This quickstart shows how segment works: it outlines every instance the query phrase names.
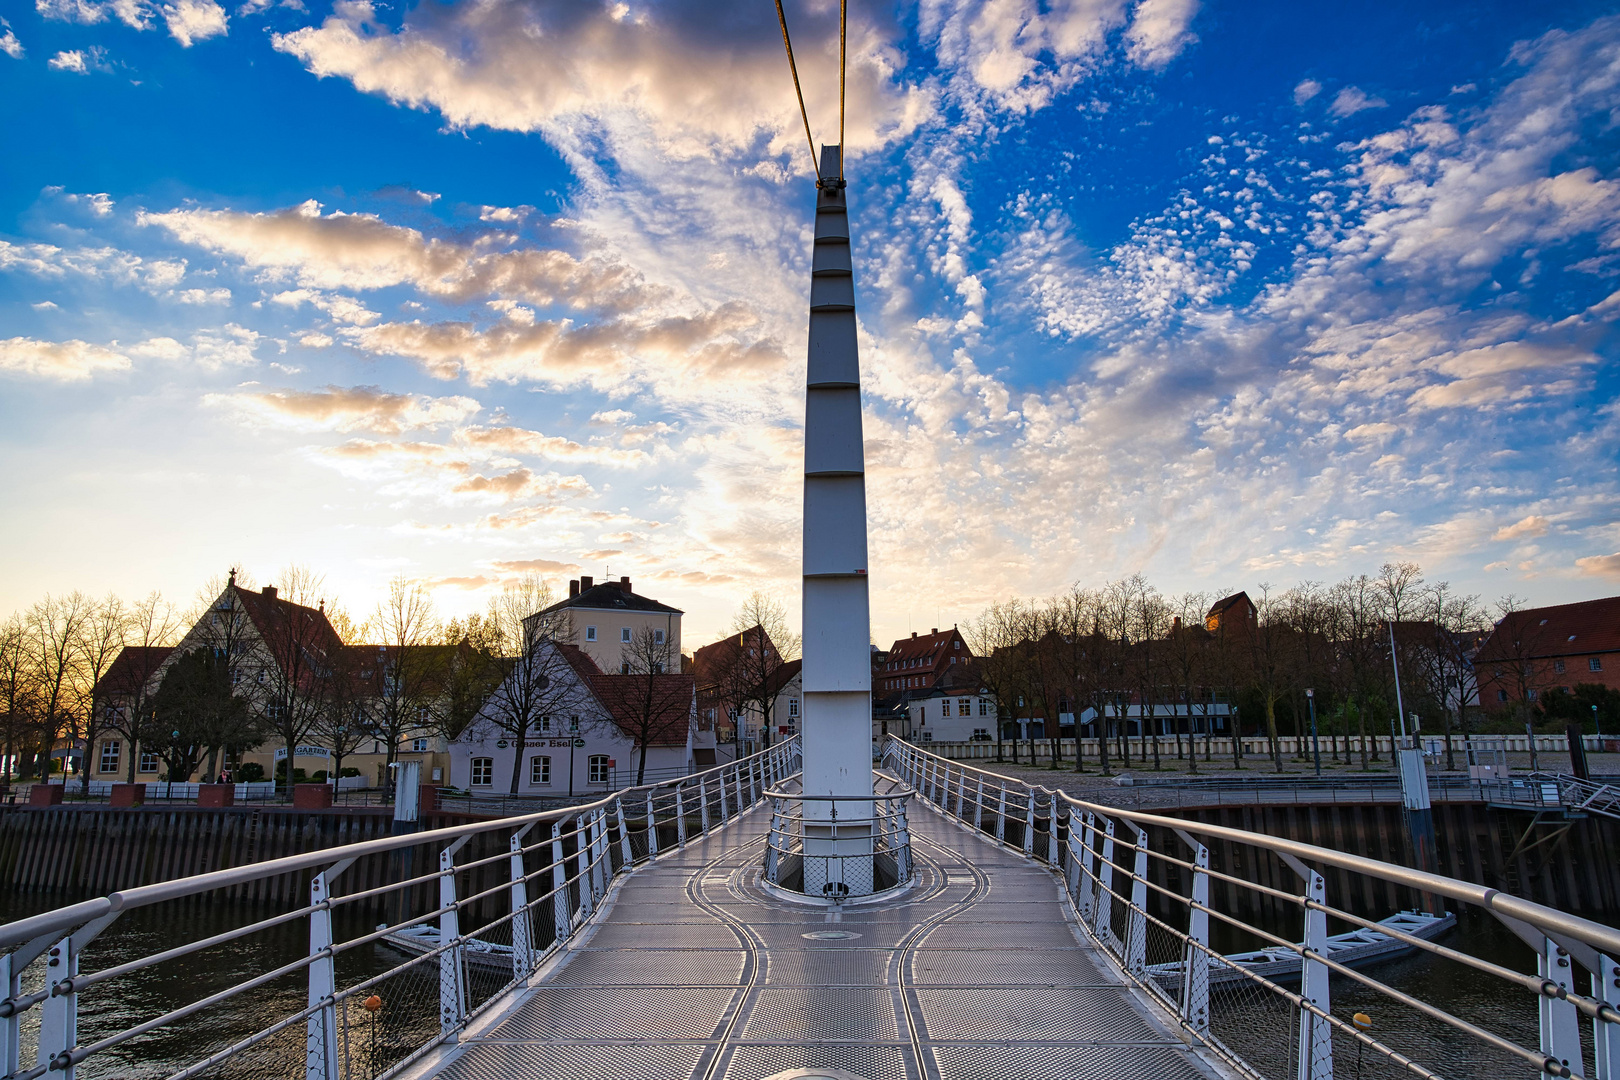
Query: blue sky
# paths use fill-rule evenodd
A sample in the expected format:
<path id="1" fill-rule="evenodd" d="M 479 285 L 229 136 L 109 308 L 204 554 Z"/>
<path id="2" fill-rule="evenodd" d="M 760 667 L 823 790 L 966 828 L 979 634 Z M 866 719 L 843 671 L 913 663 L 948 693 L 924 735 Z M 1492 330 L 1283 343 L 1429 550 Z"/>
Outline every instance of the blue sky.
<path id="1" fill-rule="evenodd" d="M 772 5 L 683 2 L 281 3 L 192 0 L 38 0 L 0 7 L 0 93 L 8 102 L 0 181 L 0 437 L 5 457 L 0 609 L 73 587 L 183 597 L 233 563 L 268 581 L 289 561 L 315 566 L 346 605 L 363 612 L 396 572 L 432 580 L 445 611 L 468 611 L 513 574 L 623 573 L 691 613 L 695 641 L 719 630 L 750 588 L 796 594 L 802 365 L 812 187 Z M 1333 579 L 1406 558 L 1468 590 L 1549 602 L 1617 591 L 1615 314 L 1620 311 L 1620 20 L 1595 3 L 1296 6 L 1180 0 L 926 0 L 850 8 L 849 164 L 863 348 L 876 638 L 968 618 L 985 602 L 1143 571 L 1165 591 Z M 788 4 L 817 139 L 836 130 L 836 3 Z"/>

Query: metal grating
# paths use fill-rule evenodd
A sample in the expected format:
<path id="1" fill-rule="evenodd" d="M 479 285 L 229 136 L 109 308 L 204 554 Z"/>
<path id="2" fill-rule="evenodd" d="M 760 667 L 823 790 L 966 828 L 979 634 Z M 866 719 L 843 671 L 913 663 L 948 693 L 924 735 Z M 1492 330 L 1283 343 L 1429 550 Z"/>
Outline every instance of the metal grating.
<path id="1" fill-rule="evenodd" d="M 1062 912 L 1053 904 L 1052 911 L 1053 921 L 1042 923 L 1004 923 L 987 930 L 975 922 L 964 921 L 948 922 L 928 933 L 920 947 L 933 949 L 1016 948 L 1048 950 L 1080 948 L 1080 943 L 1062 920 Z"/>
<path id="2" fill-rule="evenodd" d="M 743 1041 L 884 1041 L 898 1039 L 900 1035 L 892 993 L 888 989 L 856 988 L 767 988 L 759 991 L 740 1036 Z"/>
<path id="3" fill-rule="evenodd" d="M 1123 989 L 1090 987 L 1006 986 L 1002 987 L 946 987 L 918 988 L 915 992 L 928 1038 L 935 1040 L 1015 1040 L 1019 1042 L 1163 1042 L 1163 1037 L 1143 1019 Z"/>
<path id="4" fill-rule="evenodd" d="M 700 1045 L 674 1044 L 638 1046 L 470 1043 L 456 1059 L 436 1074 L 443 1080 L 512 1080 L 516 1077 L 543 1077 L 547 1080 L 665 1080 L 693 1075 L 706 1048 Z"/>
<path id="5" fill-rule="evenodd" d="M 652 923 L 626 924 L 611 920 L 597 928 L 586 945 L 591 949 L 618 949 L 655 947 L 668 948 L 694 948 L 735 950 L 741 947 L 736 934 L 724 923 L 712 920 L 706 923 Z"/>
<path id="6" fill-rule="evenodd" d="M 614 984 L 682 986 L 693 985 L 735 984 L 741 979 L 745 954 L 740 951 L 729 952 L 678 950 L 634 950 L 625 951 L 583 952 L 577 955 L 550 981 L 555 984 L 580 986 Z"/>
<path id="7" fill-rule="evenodd" d="M 842 1070 L 870 1080 L 915 1080 L 916 1074 L 907 1048 L 902 1046 L 798 1045 L 743 1045 L 734 1048 L 723 1074 L 724 1080 L 762 1080 L 788 1070 L 821 1068 Z"/>
<path id="8" fill-rule="evenodd" d="M 498 1040 L 620 1039 L 629 1037 L 663 1040 L 706 1040 L 713 1037 L 726 1010 L 737 994 L 736 989 L 713 987 L 647 987 L 643 986 L 589 987 L 544 986 L 537 988 L 518 1010 L 490 1032 L 488 1038 Z"/>
<path id="9" fill-rule="evenodd" d="M 764 981 L 766 985 L 796 985 L 813 986 L 852 985 L 868 987 L 885 984 L 892 951 L 886 949 L 876 950 L 841 949 L 837 950 L 800 950 L 772 952 L 769 956 Z"/>
<path id="10" fill-rule="evenodd" d="M 938 1046 L 930 1048 L 941 1080 L 984 1080 L 987 1076 L 1002 1080 L 1069 1080 L 1073 1078 L 1107 1077 L 1111 1080 L 1207 1080 L 1215 1074 L 1204 1070 L 1186 1053 L 1170 1047 L 1020 1047 L 1012 1054 L 1006 1046 Z"/>
<path id="11" fill-rule="evenodd" d="M 911 964 L 911 981 L 918 985 L 949 985 L 972 986 L 1032 984 L 1092 985 L 1118 986 L 1117 982 L 1107 978 L 1090 954 L 1083 950 L 1002 952 L 983 950 L 924 950 L 914 952 Z"/>

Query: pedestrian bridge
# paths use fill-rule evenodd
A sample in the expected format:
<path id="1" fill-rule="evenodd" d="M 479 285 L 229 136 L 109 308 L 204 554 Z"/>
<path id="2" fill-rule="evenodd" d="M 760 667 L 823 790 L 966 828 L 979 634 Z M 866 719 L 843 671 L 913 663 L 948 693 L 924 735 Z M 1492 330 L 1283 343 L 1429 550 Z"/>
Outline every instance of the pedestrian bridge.
<path id="1" fill-rule="evenodd" d="M 888 741 L 881 765 L 889 817 L 871 833 L 899 869 L 897 885 L 864 900 L 838 903 L 790 895 L 771 881 L 792 845 L 794 742 L 693 777 L 613 794 L 588 805 L 355 844 L 127 890 L 1 925 L 0 1061 L 9 1080 L 72 1076 L 460 1080 L 830 1077 L 905 1080 L 1161 1077 L 1620 1077 L 1620 932 L 1479 886 L 1272 837 L 1089 803 Z M 1468 909 L 1498 919 L 1533 949 L 1535 971 L 1480 958 L 1366 905 L 1388 895 L 1429 911 Z M 1356 951 L 1404 949 L 1439 974 L 1493 991 L 1434 1002 L 1359 965 Z M 307 879 L 309 902 L 288 912 L 222 904 L 283 873 Z"/>

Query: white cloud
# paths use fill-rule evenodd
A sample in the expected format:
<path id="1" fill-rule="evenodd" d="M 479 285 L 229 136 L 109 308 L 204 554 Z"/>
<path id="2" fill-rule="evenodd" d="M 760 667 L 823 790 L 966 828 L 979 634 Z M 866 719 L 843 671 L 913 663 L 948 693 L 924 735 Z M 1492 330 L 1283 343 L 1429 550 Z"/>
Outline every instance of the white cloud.
<path id="1" fill-rule="evenodd" d="M 216 303 L 228 303 L 232 298 L 231 289 L 220 287 L 210 289 L 197 288 L 182 290 L 175 293 L 175 298 L 183 304 L 196 305 Z"/>
<path id="2" fill-rule="evenodd" d="M 1608 578 L 1620 579 L 1620 551 L 1614 554 L 1576 558 L 1575 563 L 1576 567 L 1584 573 L 1589 575 Z"/>
<path id="3" fill-rule="evenodd" d="M 93 25 L 113 17 L 136 29 L 145 29 L 151 24 L 152 6 L 144 0 L 36 0 L 36 9 L 42 17 L 51 20 Z"/>
<path id="4" fill-rule="evenodd" d="M 1349 86 L 1340 90 L 1329 107 L 1329 112 L 1341 118 L 1350 116 L 1362 111 L 1387 107 L 1387 102 L 1380 98 L 1371 96 L 1358 87 Z"/>
<path id="5" fill-rule="evenodd" d="M 1549 530 L 1549 522 L 1546 517 L 1539 515 L 1529 515 L 1510 525 L 1506 525 L 1496 530 L 1491 539 L 1498 541 L 1506 541 L 1540 537 L 1546 535 Z"/>
<path id="6" fill-rule="evenodd" d="M 1199 0 L 1139 0 L 1126 33 L 1127 54 L 1134 64 L 1152 70 L 1161 70 L 1198 38 L 1187 29 L 1200 7 Z"/>
<path id="7" fill-rule="evenodd" d="M 329 386 L 319 391 L 281 391 L 206 395 L 205 404 L 229 408 L 245 418 L 311 431 L 326 430 L 342 432 L 363 431 L 389 435 L 459 423 L 480 412 L 481 406 L 476 400 L 460 396 L 436 398 L 387 392 L 375 386 L 340 387 Z"/>
<path id="8" fill-rule="evenodd" d="M 228 33 L 228 21 L 224 8 L 214 0 L 173 0 L 162 5 L 161 10 L 171 36 L 187 49 L 195 42 Z"/>
<path id="9" fill-rule="evenodd" d="M 58 310 L 58 305 L 51 301 L 34 302 L 30 306 L 36 310 L 43 311 Z"/>
<path id="10" fill-rule="evenodd" d="M 84 75 L 93 71 L 105 73 L 111 71 L 111 67 L 106 63 L 106 51 L 98 46 L 82 50 L 69 50 L 61 51 L 47 61 L 47 66 L 53 70 Z"/>
<path id="11" fill-rule="evenodd" d="M 15 244 L 0 240 L 0 271 L 18 271 L 61 281 L 71 275 L 92 281 L 136 286 L 155 295 L 172 289 L 184 279 L 187 264 L 182 260 L 151 260 L 112 247 L 64 249 L 48 244 Z"/>
<path id="12" fill-rule="evenodd" d="M 14 59 L 22 59 L 25 55 L 25 49 L 13 31 L 8 28 L 0 36 L 0 51 Z"/>
<path id="13" fill-rule="evenodd" d="M 131 366 L 129 358 L 121 352 L 75 339 L 62 342 L 53 342 L 24 337 L 0 340 L 0 371 L 63 382 L 86 381 L 99 372 L 126 370 Z"/>
<path id="14" fill-rule="evenodd" d="M 1323 86 L 1316 80 L 1307 78 L 1299 82 L 1293 90 L 1293 99 L 1296 105 L 1302 105 L 1316 97 L 1320 92 Z"/>

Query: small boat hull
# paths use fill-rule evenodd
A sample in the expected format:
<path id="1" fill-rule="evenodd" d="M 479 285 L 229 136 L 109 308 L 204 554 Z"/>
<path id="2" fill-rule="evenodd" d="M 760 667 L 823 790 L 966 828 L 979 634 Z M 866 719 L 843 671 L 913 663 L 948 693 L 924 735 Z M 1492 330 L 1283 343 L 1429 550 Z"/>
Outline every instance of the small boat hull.
<path id="1" fill-rule="evenodd" d="M 512 947 L 508 945 L 471 939 L 463 942 L 462 951 L 466 964 L 470 967 L 503 972 L 510 975 L 513 969 Z M 439 929 L 429 924 L 417 924 L 382 936 L 380 940 L 394 949 L 413 955 L 422 955 L 439 948 L 441 941 Z"/>
<path id="2" fill-rule="evenodd" d="M 1264 949 L 1227 955 L 1219 959 L 1211 958 L 1208 978 L 1210 987 L 1249 981 L 1245 971 L 1274 982 L 1285 982 L 1300 979 L 1303 961 L 1299 954 L 1282 945 Z M 1366 927 L 1354 931 L 1330 936 L 1325 952 L 1330 959 L 1345 966 L 1356 967 L 1400 956 L 1416 950 L 1414 945 Z M 1439 916 L 1406 910 L 1382 920 L 1379 924 L 1425 941 L 1432 940 L 1456 925 L 1456 916 L 1449 913 Z M 1182 974 L 1182 962 L 1149 965 L 1148 972 L 1160 984 L 1179 984 Z"/>

